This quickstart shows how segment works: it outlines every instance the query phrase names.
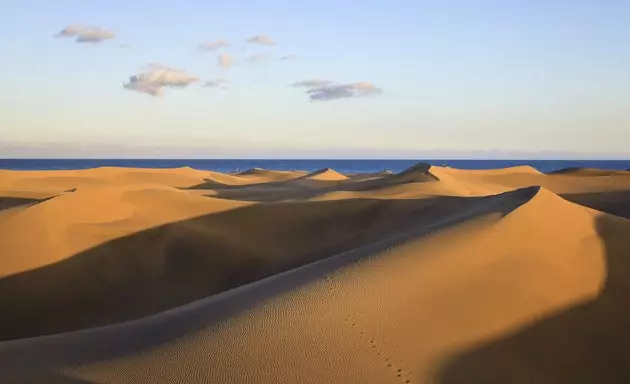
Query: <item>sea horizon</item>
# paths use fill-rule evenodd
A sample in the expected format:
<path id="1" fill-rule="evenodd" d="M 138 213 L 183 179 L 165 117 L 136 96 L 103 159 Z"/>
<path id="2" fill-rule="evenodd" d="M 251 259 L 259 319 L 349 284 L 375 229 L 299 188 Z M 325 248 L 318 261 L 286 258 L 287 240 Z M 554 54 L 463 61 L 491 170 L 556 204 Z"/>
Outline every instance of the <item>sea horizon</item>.
<path id="1" fill-rule="evenodd" d="M 324 168 L 331 168 L 343 173 L 367 173 L 387 170 L 395 172 L 399 172 L 418 163 L 426 163 L 436 166 L 445 166 L 462 169 L 477 170 L 512 167 L 517 166 L 530 166 L 542 172 L 552 172 L 567 168 L 591 168 L 615 170 L 630 170 L 630 160 L 624 159 L 565 159 L 561 160 L 555 159 L 427 159 L 420 158 L 398 159 L 361 158 L 357 159 L 321 159 L 316 158 L 306 159 L 273 158 L 251 159 L 233 159 L 227 158 L 219 159 L 181 158 L 18 158 L 0 159 L 0 169 L 9 170 L 60 170 L 85 169 L 110 166 L 115 167 L 144 168 L 174 168 L 189 167 L 202 170 L 209 170 L 221 172 L 238 172 L 253 168 L 260 168 L 272 170 L 292 170 L 313 171 Z"/>

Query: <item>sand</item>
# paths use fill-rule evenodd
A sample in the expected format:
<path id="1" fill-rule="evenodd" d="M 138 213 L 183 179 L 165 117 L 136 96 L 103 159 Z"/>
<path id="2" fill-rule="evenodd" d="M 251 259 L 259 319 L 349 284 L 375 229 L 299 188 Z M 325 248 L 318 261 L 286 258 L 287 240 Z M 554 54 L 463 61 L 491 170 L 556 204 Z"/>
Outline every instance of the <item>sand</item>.
<path id="1" fill-rule="evenodd" d="M 418 165 L 403 172 L 347 176 L 329 168 L 313 172 L 284 172 L 254 169 L 231 175 L 185 168 L 154 169 L 101 168 L 71 171 L 0 171 L 0 383 L 615 383 L 630 382 L 630 312 L 626 308 L 630 293 L 630 172 L 572 169 L 545 175 L 529 167 L 474 171 Z"/>

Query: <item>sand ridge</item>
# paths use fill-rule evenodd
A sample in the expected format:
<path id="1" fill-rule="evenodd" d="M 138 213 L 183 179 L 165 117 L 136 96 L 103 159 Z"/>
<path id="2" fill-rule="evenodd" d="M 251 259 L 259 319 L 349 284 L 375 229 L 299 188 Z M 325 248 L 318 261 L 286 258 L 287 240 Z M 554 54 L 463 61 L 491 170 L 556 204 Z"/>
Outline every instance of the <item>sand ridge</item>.
<path id="1" fill-rule="evenodd" d="M 314 173 L 252 170 L 233 175 L 185 168 L 172 170 L 102 169 L 82 171 L 0 172 L 5 204 L 0 213 L 0 306 L 5 310 L 0 333 L 0 376 L 2 382 L 115 383 L 293 382 L 330 383 L 441 383 L 494 382 L 615 383 L 630 375 L 627 351 L 630 317 L 624 309 L 630 293 L 628 252 L 630 227 L 630 179 L 622 173 L 572 171 L 546 175 L 528 167 L 467 171 L 419 164 L 401 173 L 348 177 L 328 168 Z"/>

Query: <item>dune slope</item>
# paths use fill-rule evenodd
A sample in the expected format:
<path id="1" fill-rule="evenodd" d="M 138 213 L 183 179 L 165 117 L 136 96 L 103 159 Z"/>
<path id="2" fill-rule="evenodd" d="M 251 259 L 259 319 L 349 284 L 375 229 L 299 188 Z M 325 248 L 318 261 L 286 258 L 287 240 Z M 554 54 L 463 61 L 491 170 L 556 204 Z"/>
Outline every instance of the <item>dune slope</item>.
<path id="1" fill-rule="evenodd" d="M 11 260 L 19 260 L 22 270 L 27 261 L 42 267 L 5 277 L 0 286 L 0 305 L 7 310 L 0 332 L 0 338 L 7 339 L 53 333 L 131 319 L 150 314 L 195 300 L 285 270 L 348 250 L 386 236 L 413 222 L 421 222 L 426 210 L 438 216 L 472 203 L 451 198 L 415 200 L 350 199 L 335 201 L 272 203 L 227 209 L 226 203 L 184 194 L 168 201 L 177 192 L 137 191 L 133 200 L 128 193 L 109 197 L 107 211 L 91 212 L 85 207 L 69 216 L 69 205 L 77 206 L 81 199 L 106 199 L 105 195 L 83 195 L 78 191 L 26 209 L 5 221 L 6 228 L 12 227 L 14 236 L 5 240 L 5 247 Z M 38 230 L 52 235 L 41 243 L 29 243 L 27 233 L 15 236 L 21 227 L 24 232 Z M 142 230 L 142 225 L 148 221 L 169 223 Z M 177 203 L 181 205 L 171 216 L 162 206 L 173 206 Z M 63 216 L 64 220 L 48 226 L 54 216 Z M 26 222 L 40 222 L 40 228 L 26 227 Z M 151 217 L 151 208 L 161 211 L 160 217 Z M 47 257 L 54 257 L 54 264 L 45 261 Z M 199 216 L 202 208 L 211 213 Z M 147 202 L 154 202 L 156 207 L 147 207 Z M 263 224 L 273 217 L 273 225 Z M 91 236 L 76 236 L 83 231 Z"/>

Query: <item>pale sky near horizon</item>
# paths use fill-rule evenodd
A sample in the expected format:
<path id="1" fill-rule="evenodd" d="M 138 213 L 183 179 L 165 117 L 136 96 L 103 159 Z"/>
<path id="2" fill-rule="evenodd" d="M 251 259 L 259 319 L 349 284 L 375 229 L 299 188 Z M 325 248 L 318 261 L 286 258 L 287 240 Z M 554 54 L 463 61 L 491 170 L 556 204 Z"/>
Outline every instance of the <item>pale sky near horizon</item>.
<path id="1" fill-rule="evenodd" d="M 46 156 L 61 147 L 66 158 L 94 150 L 103 155 L 136 157 L 148 148 L 179 148 L 185 158 L 187 148 L 208 148 L 207 157 L 293 156 L 311 152 L 319 157 L 354 152 L 358 157 L 412 155 L 444 150 L 463 155 L 496 148 L 506 153 L 578 153 L 630 157 L 627 137 L 630 130 L 630 1 L 542 0 L 521 1 L 323 0 L 311 2 L 283 0 L 239 1 L 4 0 L 0 2 L 0 72 L 4 81 L 0 93 L 0 146 L 15 156 Z M 108 146 L 118 147 L 115 154 L 108 152 Z"/>

